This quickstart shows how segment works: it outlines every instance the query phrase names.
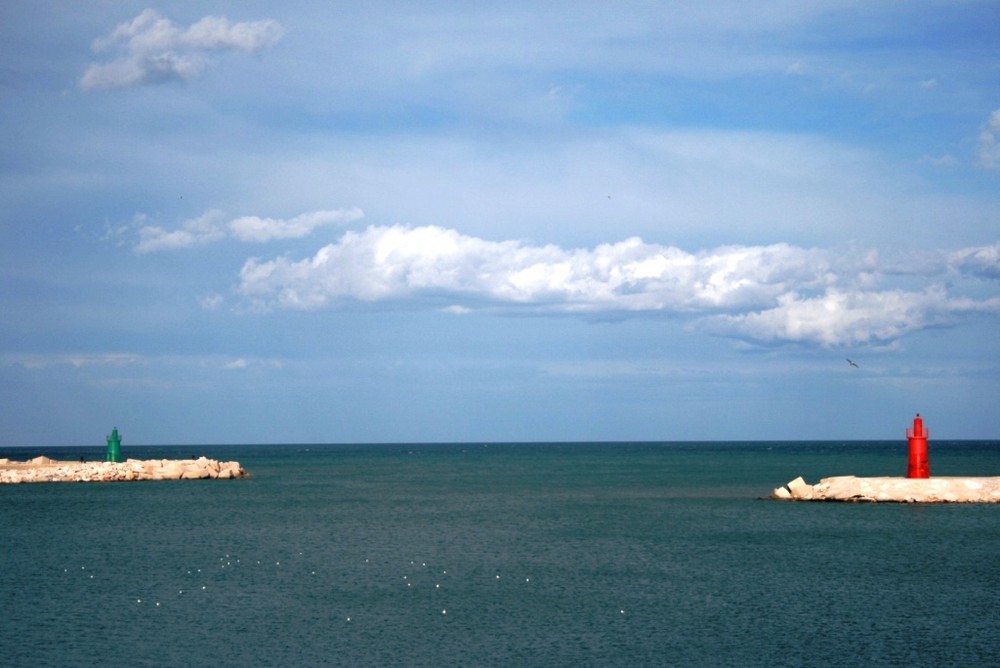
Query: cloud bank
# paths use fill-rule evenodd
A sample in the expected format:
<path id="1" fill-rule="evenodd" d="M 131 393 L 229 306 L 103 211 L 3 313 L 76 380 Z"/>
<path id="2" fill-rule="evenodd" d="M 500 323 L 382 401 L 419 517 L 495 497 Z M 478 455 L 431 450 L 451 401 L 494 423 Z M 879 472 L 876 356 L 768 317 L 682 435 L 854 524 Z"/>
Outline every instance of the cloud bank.
<path id="1" fill-rule="evenodd" d="M 118 25 L 108 36 L 95 40 L 92 47 L 95 52 L 117 51 L 123 54 L 108 62 L 90 65 L 80 81 L 81 88 L 87 91 L 121 89 L 176 80 L 191 79 L 200 75 L 207 65 L 206 51 L 237 51 L 251 53 L 273 46 L 282 38 L 285 29 L 274 20 L 232 23 L 227 18 L 219 16 L 206 16 L 184 30 L 152 9 L 147 9 L 130 21 Z"/>
<path id="2" fill-rule="evenodd" d="M 185 221 L 180 229 L 168 230 L 158 226 L 144 226 L 139 231 L 139 239 L 133 249 L 138 254 L 181 249 L 204 245 L 227 238 L 232 238 L 240 241 L 262 243 L 276 240 L 304 238 L 319 227 L 352 222 L 363 217 L 363 212 L 359 208 L 327 210 L 304 213 L 290 219 L 261 218 L 256 216 L 244 216 L 226 222 L 224 213 L 212 209 L 198 217 Z"/>
<path id="3" fill-rule="evenodd" d="M 946 324 L 967 313 L 1000 312 L 1000 296 L 981 300 L 951 296 L 942 285 L 933 284 L 914 290 L 881 287 L 886 277 L 875 251 L 809 249 L 785 244 L 762 246 L 727 246 L 695 253 L 634 238 L 589 249 L 565 249 L 552 245 L 534 246 L 518 241 L 489 241 L 439 227 L 372 226 L 363 231 L 351 231 L 306 259 L 247 260 L 241 270 L 239 292 L 258 308 L 319 309 L 341 302 L 425 299 L 456 314 L 482 308 L 510 312 L 599 314 L 657 312 L 687 316 L 709 332 L 765 344 L 795 342 L 829 347 L 887 343 L 918 329 Z M 985 278 L 1000 276 L 999 245 L 946 254 L 941 265 L 948 270 Z"/>

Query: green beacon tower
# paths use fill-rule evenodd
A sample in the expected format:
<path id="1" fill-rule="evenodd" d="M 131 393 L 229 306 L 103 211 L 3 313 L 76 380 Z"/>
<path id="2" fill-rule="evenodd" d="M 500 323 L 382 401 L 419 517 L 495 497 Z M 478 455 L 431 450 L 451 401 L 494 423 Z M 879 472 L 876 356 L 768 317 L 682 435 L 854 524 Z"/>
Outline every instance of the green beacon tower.
<path id="1" fill-rule="evenodd" d="M 116 426 L 107 438 L 107 445 L 106 462 L 123 462 L 120 447 L 121 440 Z"/>

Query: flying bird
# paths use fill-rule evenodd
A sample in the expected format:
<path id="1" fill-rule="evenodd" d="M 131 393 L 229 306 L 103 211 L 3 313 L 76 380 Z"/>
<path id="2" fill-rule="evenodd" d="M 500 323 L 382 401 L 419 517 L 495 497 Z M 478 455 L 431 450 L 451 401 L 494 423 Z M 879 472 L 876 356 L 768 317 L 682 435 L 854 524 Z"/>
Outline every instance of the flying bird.
<path id="1" fill-rule="evenodd" d="M 860 368 L 858 364 L 849 358 L 845 358 L 848 363 L 853 367 L 858 368 Z"/>

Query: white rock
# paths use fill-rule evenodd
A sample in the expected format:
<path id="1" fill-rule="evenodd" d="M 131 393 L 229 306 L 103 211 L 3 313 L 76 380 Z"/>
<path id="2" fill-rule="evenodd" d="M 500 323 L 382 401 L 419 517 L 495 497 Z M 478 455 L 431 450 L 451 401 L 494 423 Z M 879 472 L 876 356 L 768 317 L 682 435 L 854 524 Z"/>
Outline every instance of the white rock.
<path id="1" fill-rule="evenodd" d="M 794 499 L 807 500 L 813 498 L 813 486 L 807 484 L 801 476 L 799 476 L 785 485 Z"/>
<path id="2" fill-rule="evenodd" d="M 775 488 L 771 494 L 771 498 L 777 499 L 788 500 L 793 498 L 789 490 L 786 486 L 780 486 L 782 487 Z"/>

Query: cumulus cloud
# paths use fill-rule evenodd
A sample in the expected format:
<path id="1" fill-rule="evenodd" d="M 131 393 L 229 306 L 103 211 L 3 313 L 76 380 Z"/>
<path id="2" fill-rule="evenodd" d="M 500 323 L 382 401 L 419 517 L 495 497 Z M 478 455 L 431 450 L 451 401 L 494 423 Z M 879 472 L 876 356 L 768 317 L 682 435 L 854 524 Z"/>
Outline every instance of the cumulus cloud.
<path id="1" fill-rule="evenodd" d="M 948 254 L 949 265 L 957 271 L 974 275 L 983 278 L 1000 280 L 1000 242 L 994 245 L 967 248 Z"/>
<path id="2" fill-rule="evenodd" d="M 363 217 L 363 212 L 357 208 L 350 209 L 326 210 L 305 213 L 287 220 L 252 216 L 244 216 L 226 222 L 224 213 L 212 209 L 196 218 L 185 221 L 179 229 L 169 230 L 159 226 L 144 226 L 138 230 L 139 239 L 133 249 L 137 254 L 180 249 L 203 245 L 227 238 L 234 238 L 241 241 L 262 243 L 275 240 L 303 238 L 322 226 L 348 223 Z"/>
<path id="3" fill-rule="evenodd" d="M 830 347 L 890 342 L 910 332 L 947 322 L 953 311 L 962 310 L 968 304 L 953 304 L 941 286 L 934 286 L 922 292 L 909 292 L 900 290 L 848 292 L 832 288 L 817 296 L 809 297 L 793 292 L 782 295 L 773 308 L 741 314 L 712 316 L 705 322 L 709 330 L 762 343 L 785 342 L 808 342 Z"/>
<path id="4" fill-rule="evenodd" d="M 231 23 L 226 17 L 208 16 L 183 29 L 151 8 L 147 9 L 130 21 L 119 24 L 108 36 L 95 40 L 92 46 L 95 52 L 119 52 L 119 56 L 108 62 L 91 64 L 79 82 L 84 90 L 120 89 L 181 79 L 190 79 L 199 76 L 208 64 L 206 52 L 219 51 L 238 51 L 251 53 L 275 45 L 285 33 L 280 24 L 272 20 Z"/>
<path id="5" fill-rule="evenodd" d="M 823 253 L 781 244 L 762 247 L 728 247 L 696 255 L 671 247 L 648 244 L 637 238 L 593 248 L 566 250 L 553 245 L 533 246 L 517 241 L 488 241 L 439 227 L 370 227 L 363 231 L 346 233 L 339 242 L 325 246 L 314 257 L 296 262 L 284 257 L 269 261 L 247 260 L 241 272 L 243 294 L 279 307 L 314 309 L 342 299 L 370 301 L 403 298 L 421 293 L 469 296 L 470 300 L 571 312 L 723 309 L 746 304 L 767 304 L 793 285 L 819 287 L 834 279 L 830 258 Z"/>
<path id="6" fill-rule="evenodd" d="M 877 252 L 812 249 L 782 244 L 763 246 L 730 246 L 694 253 L 633 238 L 588 249 L 565 249 L 552 245 L 538 246 L 516 241 L 488 241 L 439 227 L 372 226 L 363 231 L 352 231 L 307 259 L 247 260 L 240 273 L 240 293 L 259 308 L 320 309 L 340 302 L 427 299 L 456 315 L 483 308 L 505 311 L 595 314 L 602 313 L 663 312 L 689 317 L 709 332 L 764 343 L 789 342 L 836 346 L 889 342 L 915 330 L 947 323 L 962 314 L 1000 311 L 1000 297 L 982 301 L 950 296 L 944 287 L 934 284 L 918 290 L 882 289 Z M 988 276 L 996 269 L 995 248 L 969 249 L 951 258 L 950 266 L 964 272 Z"/>
<path id="7" fill-rule="evenodd" d="M 998 142 L 998 135 L 1000 135 L 1000 109 L 993 111 L 986 125 L 980 133 L 979 142 L 979 162 L 981 166 L 990 169 L 1000 168 L 1000 142 Z"/>

